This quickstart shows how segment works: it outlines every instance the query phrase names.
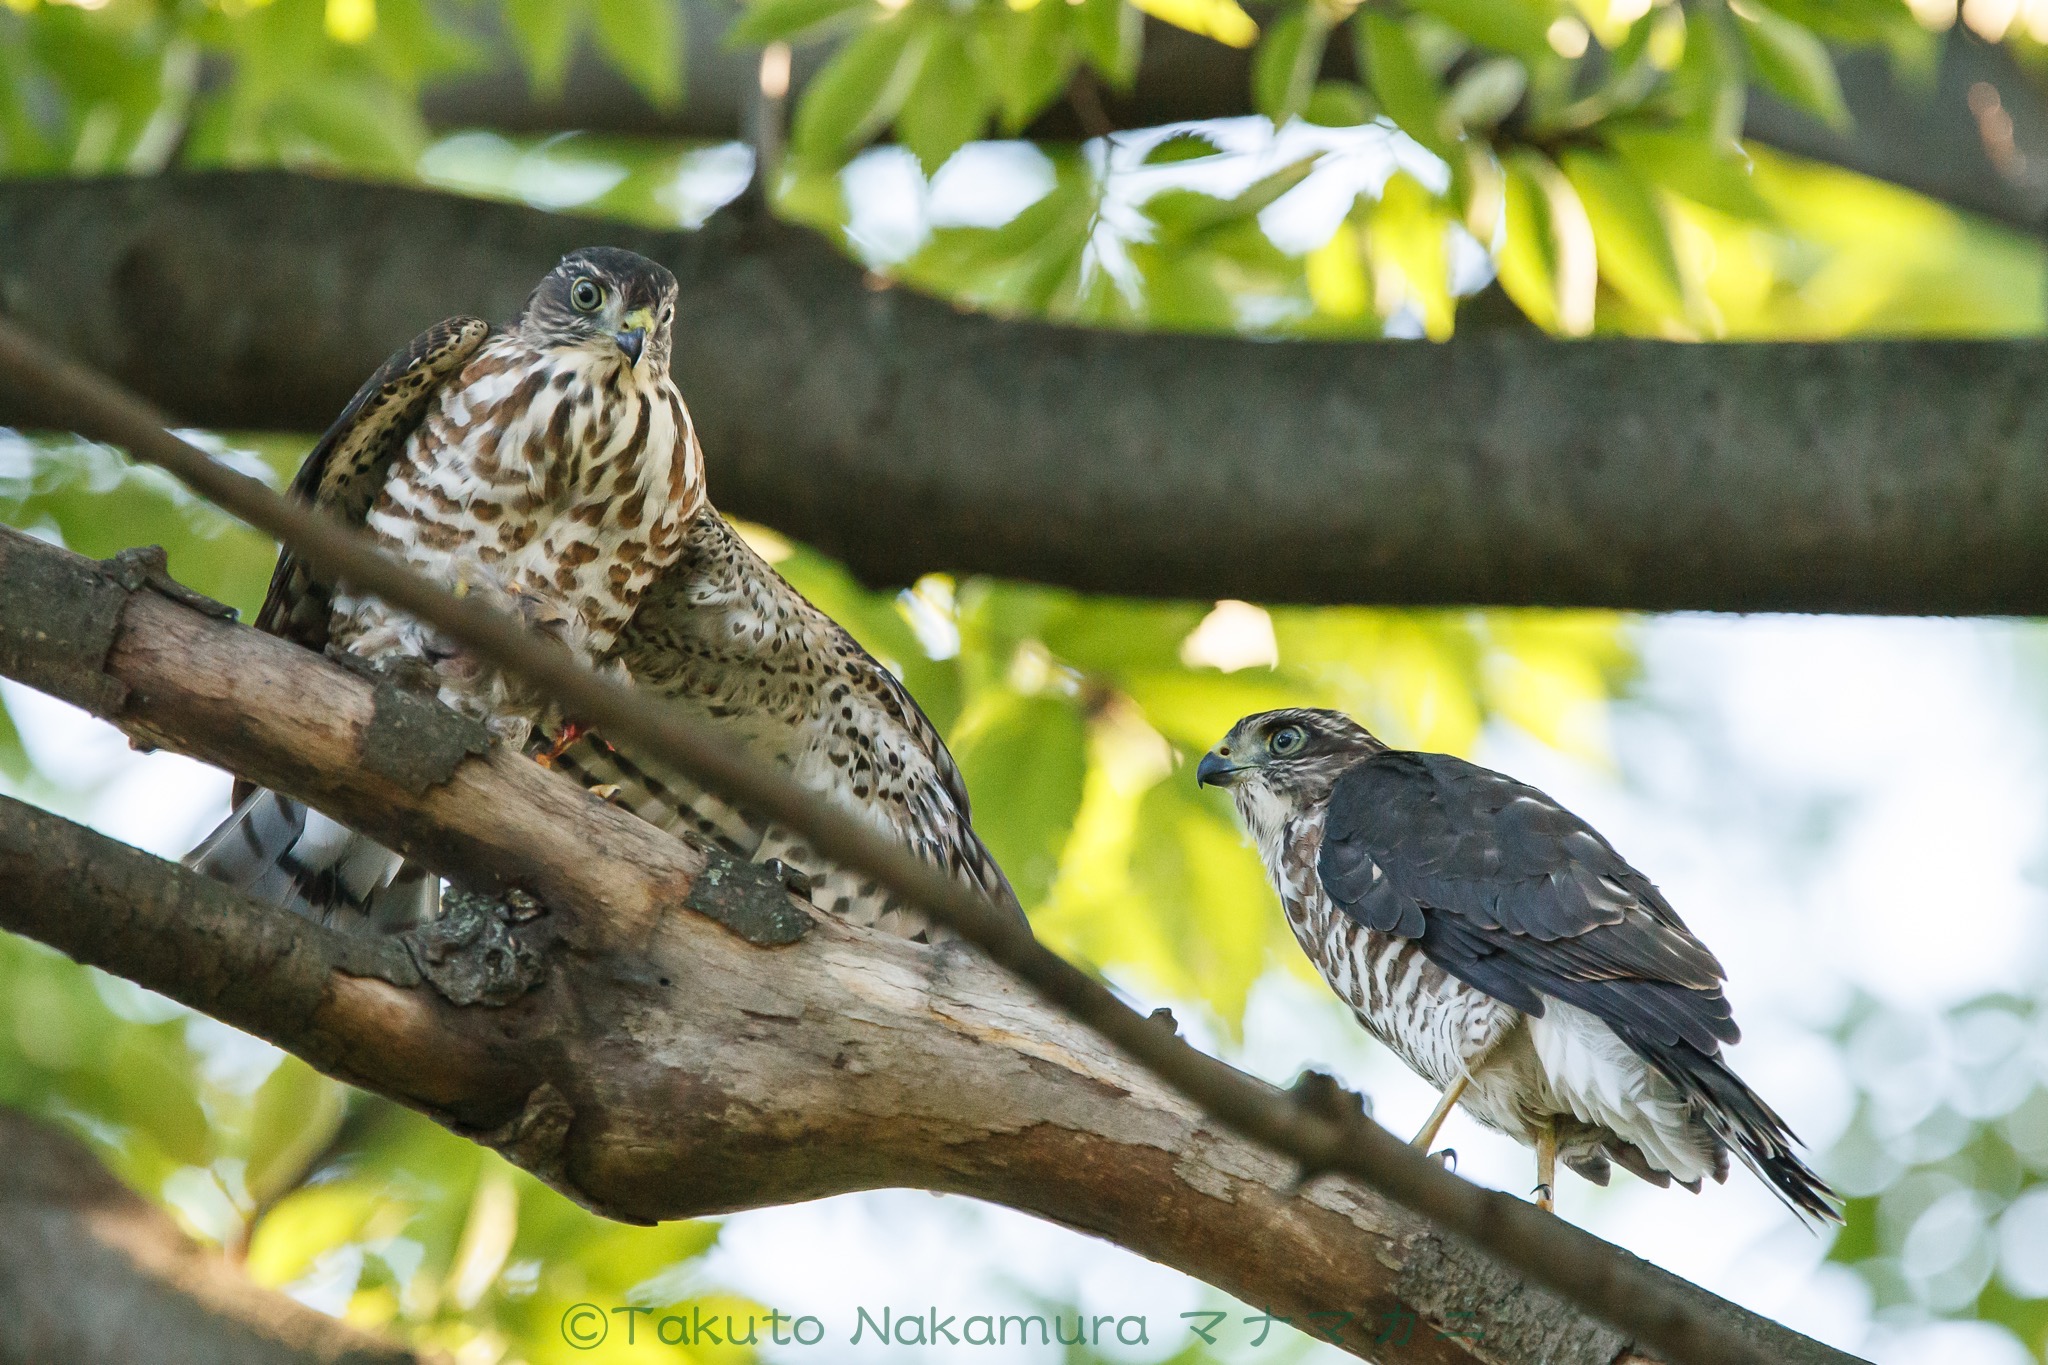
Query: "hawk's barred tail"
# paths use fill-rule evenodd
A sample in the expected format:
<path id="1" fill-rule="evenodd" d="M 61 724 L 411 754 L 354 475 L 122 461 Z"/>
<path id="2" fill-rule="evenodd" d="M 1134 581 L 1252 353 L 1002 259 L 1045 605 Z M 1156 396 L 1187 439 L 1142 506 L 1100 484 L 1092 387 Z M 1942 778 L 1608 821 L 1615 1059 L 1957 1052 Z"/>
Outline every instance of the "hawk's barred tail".
<path id="1" fill-rule="evenodd" d="M 1836 1193 L 1794 1152 L 1795 1138 L 1782 1118 L 1717 1056 L 1705 1056 L 1685 1043 L 1647 1047 L 1637 1040 L 1638 1050 L 1689 1094 L 1708 1127 L 1793 1211 L 1820 1224 L 1843 1221 Z"/>
<path id="2" fill-rule="evenodd" d="M 240 802 L 228 818 L 182 859 L 185 865 L 261 901 L 325 923 L 341 913 L 360 915 L 376 927 L 395 933 L 436 915 L 439 905 L 439 878 L 301 803 L 268 790 L 257 790 Z"/>

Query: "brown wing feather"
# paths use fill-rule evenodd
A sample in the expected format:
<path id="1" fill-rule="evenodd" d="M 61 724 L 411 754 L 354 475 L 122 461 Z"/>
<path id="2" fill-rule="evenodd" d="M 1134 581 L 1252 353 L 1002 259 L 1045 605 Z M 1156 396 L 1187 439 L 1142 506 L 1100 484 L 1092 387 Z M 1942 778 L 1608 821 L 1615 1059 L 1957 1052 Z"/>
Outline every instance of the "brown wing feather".
<path id="1" fill-rule="evenodd" d="M 941 736 L 906 688 L 856 640 L 758 556 L 715 510 L 709 506 L 692 521 L 683 557 L 646 590 L 615 654 L 638 684 L 679 703 L 765 757 L 792 767 L 811 788 L 847 812 L 868 819 L 927 861 L 978 888 L 1021 923 L 1025 915 L 995 859 L 973 830 L 966 785 Z M 870 880 L 822 860 L 788 832 L 732 807 L 683 775 L 586 735 L 560 757 L 557 766 L 587 784 L 616 788 L 615 798 L 662 828 L 687 827 L 756 862 L 773 857 L 811 877 L 813 902 L 848 919 L 909 936 L 929 932 L 922 919 Z"/>
<path id="2" fill-rule="evenodd" d="M 290 494 L 355 526 L 363 524 L 393 461 L 420 422 L 441 385 L 465 364 L 489 335 L 489 325 L 480 319 L 458 316 L 433 325 L 385 362 L 363 384 L 304 461 L 291 486 Z M 287 549 L 280 554 L 265 600 L 254 623 L 260 629 L 320 651 L 326 644 L 332 594 Z"/>

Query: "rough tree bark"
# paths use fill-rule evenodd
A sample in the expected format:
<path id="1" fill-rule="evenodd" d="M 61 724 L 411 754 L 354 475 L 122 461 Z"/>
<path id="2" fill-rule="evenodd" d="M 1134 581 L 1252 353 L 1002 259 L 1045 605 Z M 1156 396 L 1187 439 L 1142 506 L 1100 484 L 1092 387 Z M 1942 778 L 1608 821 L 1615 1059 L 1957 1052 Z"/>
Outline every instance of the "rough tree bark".
<path id="1" fill-rule="evenodd" d="M 509 914 L 458 900 L 456 914 L 405 940 L 367 940 L 261 909 L 225 888 L 17 803 L 0 803 L 0 884 L 24 890 L 0 905 L 0 923 L 274 1041 L 334 1075 L 404 1102 L 501 1151 L 589 1207 L 626 1222 L 685 1217 L 892 1184 L 987 1197 L 1108 1238 L 1282 1314 L 1351 1313 L 1341 1344 L 1386 1360 L 1613 1362 L 1634 1354 L 1624 1338 L 1347 1180 L 1324 1176 L 1300 1190 L 1285 1163 L 1204 1123 L 1185 1102 L 960 943 L 932 949 L 814 919 L 759 874 L 671 838 L 512 754 L 470 752 L 469 735 L 438 709 L 378 687 L 306 652 L 143 591 L 107 594 L 85 560 L 1 530 L 0 670 L 109 716 L 135 737 L 220 763 L 300 796 L 470 882 L 521 893 Z M 1845 1357 L 1659 1273 L 1673 1301 L 1733 1325 L 1774 1360 L 1839 1363 Z M 1372 1341 L 1392 1313 L 1414 1313 L 1424 1326 L 1405 1347 Z"/>
<path id="2" fill-rule="evenodd" d="M 1837 131 L 1762 91 L 1752 92 L 1744 134 L 1755 141 L 1872 175 L 2029 231 L 2040 232 L 2048 206 L 2048 112 L 2036 87 L 2006 52 L 1959 26 L 1947 36 L 1931 82 L 1896 72 L 1889 54 L 1873 48 L 1836 54 L 1851 126 Z M 726 34 L 737 11 L 714 0 L 676 0 L 690 32 L 682 103 L 659 110 L 592 52 L 580 52 L 558 94 L 536 95 L 503 35 L 484 30 L 499 52 L 494 65 L 431 85 L 424 96 L 427 116 L 443 128 L 483 126 L 528 133 L 574 129 L 661 136 L 743 138 L 757 80 L 758 49 L 727 46 Z M 1101 89 L 1098 102 L 1111 127 L 1121 129 L 1248 114 L 1252 55 L 1148 18 L 1139 70 L 1131 90 Z M 1024 134 L 1035 139 L 1068 139 L 1104 131 L 1085 124 L 1070 101 L 1051 106 Z M 792 75 L 796 91 L 822 66 L 830 45 L 812 44 L 797 49 Z M 1353 45 L 1332 43 L 1324 55 L 1325 78 L 1355 78 Z M 1980 84 L 1997 93 L 1997 111 L 2012 122 L 2009 133 L 1971 102 Z"/>
<path id="3" fill-rule="evenodd" d="M 2048 343 L 1877 342 L 1698 346 L 1622 339 L 1571 343 L 1501 332 L 1444 344 L 1276 342 L 1094 331 L 973 316 L 905 289 L 879 287 L 820 238 L 736 206 L 696 233 L 650 231 L 435 193 L 266 173 L 0 184 L 0 308 L 195 424 L 317 429 L 382 358 L 428 322 L 461 310 L 505 318 L 564 249 L 604 239 L 663 259 L 683 281 L 676 366 L 707 446 L 716 501 L 834 553 L 870 582 L 902 583 L 928 570 L 989 572 L 1102 592 L 1278 601 L 2048 614 Z M 0 387 L 0 422 L 33 423 L 36 412 Z"/>
<path id="4" fill-rule="evenodd" d="M 125 1187 L 74 1137 L 27 1115 L 0 1110 L 0 1242 L 0 1365 L 47 1365 L 58 1361 L 147 1362 L 151 1365 L 418 1365 L 419 1357 L 404 1348 L 384 1343 L 278 1293 L 260 1289 L 220 1257 L 189 1240 L 166 1214 Z"/>

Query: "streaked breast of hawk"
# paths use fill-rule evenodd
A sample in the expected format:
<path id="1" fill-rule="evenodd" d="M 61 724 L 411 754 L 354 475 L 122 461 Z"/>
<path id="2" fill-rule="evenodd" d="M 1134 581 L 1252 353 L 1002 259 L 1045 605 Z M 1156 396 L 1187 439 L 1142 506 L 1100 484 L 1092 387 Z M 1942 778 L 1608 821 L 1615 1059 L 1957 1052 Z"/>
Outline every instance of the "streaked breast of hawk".
<path id="1" fill-rule="evenodd" d="M 1426 1148 L 1452 1105 L 1538 1151 L 1540 1201 L 1549 1205 L 1554 1160 L 1603 1185 L 1614 1161 L 1657 1185 L 1725 1179 L 1731 1151 L 1796 1212 L 1818 1219 L 1838 1218 L 1830 1189 L 1797 1157 L 1788 1125 L 1730 1069 L 1721 1050 L 1740 1036 L 1722 989 L 1723 969 L 1650 882 L 1583 821 L 1534 788 L 1451 756 L 1392 750 L 1338 712 L 1302 709 L 1246 716 L 1199 764 L 1198 781 L 1230 789 L 1304 951 L 1364 1026 L 1444 1095 L 1417 1143 Z"/>
<path id="2" fill-rule="evenodd" d="M 292 485 L 293 495 L 367 530 L 386 550 L 437 581 L 497 602 L 593 662 L 616 643 L 649 583 L 682 554 L 686 526 L 704 503 L 702 459 L 690 419 L 668 370 L 677 284 L 668 269 L 629 252 L 596 247 L 569 254 L 540 282 L 517 320 L 503 329 L 462 317 L 433 326 L 370 377 L 307 458 Z M 293 800 L 238 787 L 234 814 L 187 857 L 190 864 L 263 898 L 320 917 L 348 908 L 396 925 L 433 913 L 438 879 Z M 480 718 L 515 745 L 558 720 L 546 704 L 402 612 L 316 576 L 288 552 L 281 556 L 256 624 L 312 648 L 341 651 L 436 690 L 444 702 Z"/>

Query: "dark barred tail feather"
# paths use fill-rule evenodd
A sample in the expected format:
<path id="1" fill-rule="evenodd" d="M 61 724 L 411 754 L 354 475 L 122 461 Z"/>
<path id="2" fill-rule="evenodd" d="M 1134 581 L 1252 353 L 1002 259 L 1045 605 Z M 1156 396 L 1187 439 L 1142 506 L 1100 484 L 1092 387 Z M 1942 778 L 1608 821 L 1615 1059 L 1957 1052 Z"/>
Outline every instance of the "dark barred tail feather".
<path id="1" fill-rule="evenodd" d="M 1794 1212 L 1817 1223 L 1842 1222 L 1838 1195 L 1794 1153 L 1797 1140 L 1783 1119 L 1717 1056 L 1706 1055 L 1684 1043 L 1662 1046 L 1630 1037 L 1629 1042 L 1690 1098 L 1710 1130 Z"/>
<path id="2" fill-rule="evenodd" d="M 186 856 L 183 864 L 263 902 L 326 924 L 343 915 L 358 916 L 376 928 L 398 932 L 439 913 L 439 878 L 291 798 L 259 789 L 240 800 L 229 817 Z"/>

